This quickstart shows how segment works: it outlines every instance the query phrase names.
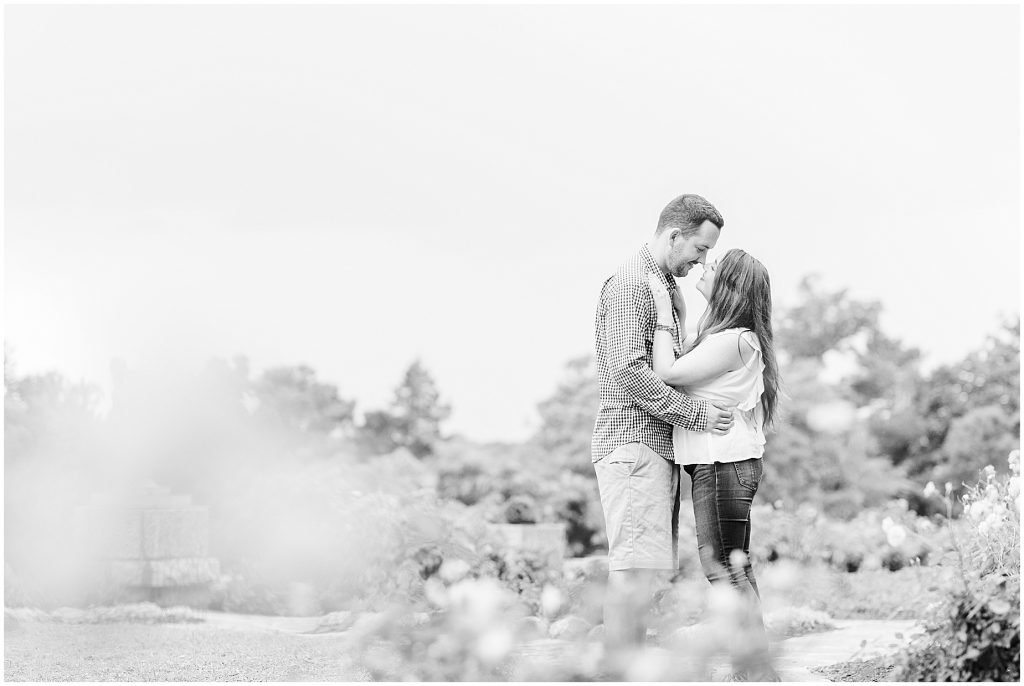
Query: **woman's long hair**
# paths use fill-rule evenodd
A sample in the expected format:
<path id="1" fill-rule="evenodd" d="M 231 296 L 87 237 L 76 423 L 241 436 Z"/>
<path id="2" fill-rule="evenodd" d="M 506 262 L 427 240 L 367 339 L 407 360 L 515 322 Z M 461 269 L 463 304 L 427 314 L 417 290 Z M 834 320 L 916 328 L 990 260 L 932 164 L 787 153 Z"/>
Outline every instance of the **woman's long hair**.
<path id="1" fill-rule="evenodd" d="M 719 260 L 707 309 L 698 324 L 698 333 L 694 346 L 700 343 L 709 335 L 723 330 L 740 327 L 750 329 L 758 338 L 765 367 L 763 376 L 764 390 L 762 399 L 765 429 L 771 425 L 776 413 L 779 388 L 779 379 L 777 363 L 775 355 L 771 320 L 772 310 L 770 279 L 767 271 L 763 264 L 741 249 L 731 249 Z"/>

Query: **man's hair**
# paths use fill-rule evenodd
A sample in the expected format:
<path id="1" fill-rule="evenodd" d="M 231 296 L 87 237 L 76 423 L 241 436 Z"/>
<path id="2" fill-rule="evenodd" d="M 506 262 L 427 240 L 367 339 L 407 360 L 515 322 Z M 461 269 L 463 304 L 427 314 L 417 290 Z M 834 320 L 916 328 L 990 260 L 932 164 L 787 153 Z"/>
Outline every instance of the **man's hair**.
<path id="1" fill-rule="evenodd" d="M 698 231 L 703 222 L 709 221 L 721 230 L 724 225 L 724 221 L 719 211 L 703 197 L 693 194 L 684 194 L 672 200 L 663 210 L 660 216 L 655 235 L 659 235 L 667 228 L 681 228 L 684 236 L 692 235 Z"/>

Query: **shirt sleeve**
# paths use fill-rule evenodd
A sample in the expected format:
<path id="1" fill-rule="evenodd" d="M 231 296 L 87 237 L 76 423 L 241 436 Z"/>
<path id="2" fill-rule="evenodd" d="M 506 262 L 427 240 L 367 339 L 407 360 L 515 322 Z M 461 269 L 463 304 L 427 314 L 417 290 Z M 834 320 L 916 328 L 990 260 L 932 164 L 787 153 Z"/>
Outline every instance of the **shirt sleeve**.
<path id="1" fill-rule="evenodd" d="M 707 431 L 707 401 L 695 399 L 676 391 L 664 383 L 653 371 L 647 349 L 645 331 L 653 327 L 654 307 L 653 298 L 646 284 L 623 283 L 618 279 L 613 279 L 608 285 L 605 320 L 609 370 L 613 378 L 636 404 L 651 414 L 671 424 L 692 431 Z"/>

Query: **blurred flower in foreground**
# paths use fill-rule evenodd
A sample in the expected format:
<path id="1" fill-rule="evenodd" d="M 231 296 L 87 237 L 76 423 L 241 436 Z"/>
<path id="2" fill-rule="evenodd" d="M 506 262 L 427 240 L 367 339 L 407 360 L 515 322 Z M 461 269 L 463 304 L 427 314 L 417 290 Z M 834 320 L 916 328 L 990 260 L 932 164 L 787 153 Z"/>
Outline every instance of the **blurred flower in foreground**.
<path id="1" fill-rule="evenodd" d="M 466 576 L 470 570 L 470 566 L 466 561 L 457 558 L 445 559 L 438 571 L 439 576 L 446 582 L 450 584 L 460 580 Z"/>
<path id="2" fill-rule="evenodd" d="M 736 569 L 741 569 L 745 568 L 748 562 L 748 557 L 741 549 L 735 549 L 730 553 L 729 560 L 730 566 Z"/>
<path id="3" fill-rule="evenodd" d="M 991 465 L 986 465 L 983 470 L 983 474 L 986 480 L 992 481 L 995 477 L 995 468 Z"/>
<path id="4" fill-rule="evenodd" d="M 482 662 L 489 665 L 494 665 L 500 662 L 510 653 L 514 646 L 514 639 L 512 634 L 506 627 L 496 627 L 487 631 L 476 641 L 475 652 Z"/>
<path id="5" fill-rule="evenodd" d="M 430 577 L 424 583 L 424 591 L 426 599 L 435 606 L 442 609 L 447 608 L 449 602 L 446 589 L 441 581 L 434 577 Z"/>
<path id="6" fill-rule="evenodd" d="M 982 534 L 986 536 L 992 535 L 998 531 L 1002 523 L 1002 518 L 998 513 L 993 511 L 978 524 L 978 531 Z"/>
<path id="7" fill-rule="evenodd" d="M 545 585 L 541 594 L 540 603 L 542 611 L 545 616 L 550 618 L 555 616 L 561 608 L 564 602 L 563 593 L 557 588 L 550 585 Z"/>
<path id="8" fill-rule="evenodd" d="M 900 525 L 895 523 L 890 517 L 885 517 L 882 522 L 882 528 L 885 533 L 887 541 L 891 547 L 899 547 L 906 541 L 907 535 L 906 530 Z"/>
<path id="9" fill-rule="evenodd" d="M 947 481 L 945 484 L 945 491 L 948 496 L 951 492 L 952 494 L 953 487 L 952 483 Z"/>
<path id="10" fill-rule="evenodd" d="M 790 560 L 779 560 L 758 572 L 759 585 L 764 587 L 783 592 L 797 587 L 803 577 L 801 566 Z"/>
<path id="11" fill-rule="evenodd" d="M 708 606 L 709 614 L 716 620 L 723 620 L 728 623 L 743 610 L 743 603 L 740 594 L 731 584 L 723 583 L 712 584 L 708 592 Z"/>
<path id="12" fill-rule="evenodd" d="M 473 627 L 483 630 L 492 624 L 501 608 L 503 601 L 503 592 L 497 580 L 488 578 L 463 580 L 451 586 L 448 590 L 448 595 L 454 610 Z"/>
<path id="13" fill-rule="evenodd" d="M 930 498 L 935 496 L 938 494 L 938 490 L 933 481 L 929 481 L 925 487 L 923 493 L 926 498 Z"/>

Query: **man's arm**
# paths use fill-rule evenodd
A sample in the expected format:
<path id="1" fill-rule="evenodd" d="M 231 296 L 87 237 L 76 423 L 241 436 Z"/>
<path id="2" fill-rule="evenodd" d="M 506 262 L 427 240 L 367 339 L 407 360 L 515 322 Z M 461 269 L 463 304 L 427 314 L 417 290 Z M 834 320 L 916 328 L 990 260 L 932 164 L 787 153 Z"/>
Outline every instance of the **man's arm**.
<path id="1" fill-rule="evenodd" d="M 653 299 L 646 284 L 624 284 L 615 279 L 610 283 L 607 295 L 605 320 L 609 367 L 612 377 L 639 406 L 668 423 L 693 431 L 706 431 L 708 422 L 708 403 L 679 393 L 662 382 L 653 371 L 647 358 L 644 334 L 648 323 L 653 322 Z"/>

